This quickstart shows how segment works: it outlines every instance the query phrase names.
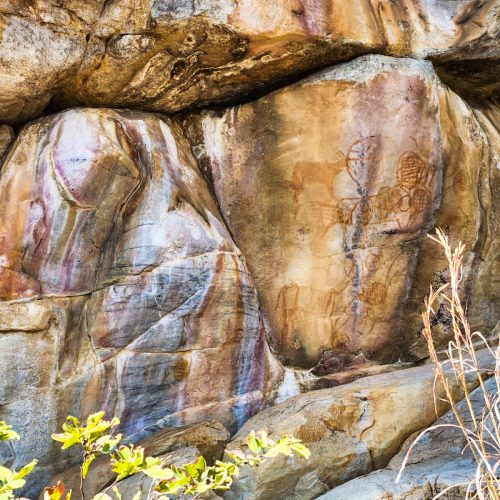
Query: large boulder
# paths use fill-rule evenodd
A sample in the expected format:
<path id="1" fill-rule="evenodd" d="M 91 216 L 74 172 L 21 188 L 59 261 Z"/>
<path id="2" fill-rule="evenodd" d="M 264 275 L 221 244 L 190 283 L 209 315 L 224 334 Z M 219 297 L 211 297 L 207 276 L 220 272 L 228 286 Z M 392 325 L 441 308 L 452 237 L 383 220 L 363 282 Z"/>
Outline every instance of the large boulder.
<path id="1" fill-rule="evenodd" d="M 488 304 L 497 295 L 494 284 L 499 278 L 493 243 L 500 211 L 493 205 L 491 180 L 497 173 L 497 161 L 487 135 L 467 104 L 440 82 L 430 62 L 382 56 L 365 56 L 336 66 L 252 102 L 222 111 L 206 111 L 183 120 L 194 149 L 213 185 L 223 215 L 235 239 L 246 258 L 260 295 L 263 311 L 275 351 L 288 366 L 338 372 L 372 364 L 424 358 L 426 354 L 420 335 L 422 302 L 430 283 L 441 283 L 446 275 L 446 263 L 438 246 L 425 237 L 436 225 L 445 228 L 454 242 L 461 240 L 468 250 L 465 269 L 469 307 L 475 327 L 488 332 L 500 317 Z M 443 332 L 449 320 L 445 313 L 437 316 Z M 473 285 L 480 275 L 482 286 Z"/>
<path id="2" fill-rule="evenodd" d="M 52 108 L 79 105 L 130 107 L 156 111 L 173 112 L 189 106 L 232 100 L 248 93 L 253 94 L 316 69 L 366 53 L 383 53 L 396 56 L 433 57 L 451 84 L 482 97 L 498 92 L 498 83 L 495 77 L 499 58 L 498 35 L 500 24 L 495 0 L 461 0 L 449 2 L 406 0 L 402 2 L 371 0 L 281 0 L 271 2 L 267 0 L 112 0 L 67 0 L 60 2 L 49 0 L 4 0 L 0 5 L 0 122 L 19 123 L 40 115 L 47 106 Z"/>
<path id="3" fill-rule="evenodd" d="M 386 374 L 372 376 L 339 387 L 314 391 L 297 396 L 263 411 L 249 420 L 226 448 L 230 450 L 244 447 L 247 434 L 251 431 L 266 431 L 270 436 L 275 438 L 285 435 L 293 435 L 301 439 L 310 448 L 311 456 L 307 461 L 298 457 L 279 457 L 269 460 L 257 468 L 242 467 L 240 476 L 225 497 L 237 500 L 276 500 L 295 499 L 308 500 L 336 485 L 386 466 L 408 437 L 431 424 L 448 409 L 442 398 L 444 394 L 443 387 L 435 383 L 434 367 L 430 364 Z M 485 370 L 493 368 L 495 361 L 486 349 L 478 353 L 479 362 Z M 462 394 L 450 376 L 450 386 L 456 398 L 460 399 Z M 471 377 L 469 387 L 474 388 L 478 382 Z"/>
<path id="4" fill-rule="evenodd" d="M 321 500 L 349 500 L 353 498 L 361 500 L 384 500 L 388 498 L 396 500 L 405 500 L 409 499 L 430 500 L 440 493 L 448 492 L 442 497 L 451 500 L 465 498 L 469 481 L 474 481 L 477 467 L 462 431 L 457 426 L 456 418 L 453 411 L 449 409 L 413 447 L 408 455 L 409 446 L 416 440 L 417 434 L 410 437 L 399 452 L 389 463 L 386 469 L 378 470 L 368 475 L 357 478 L 333 489 L 320 497 Z M 479 387 L 470 394 L 469 401 L 463 400 L 457 404 L 457 408 L 467 429 L 473 430 L 472 415 L 469 410 L 469 402 L 475 418 L 481 420 L 484 407 L 483 389 Z M 485 382 L 485 389 L 493 400 L 498 390 L 497 381 L 493 377 Z M 407 463 L 398 483 L 398 474 L 405 458 L 407 458 Z"/>
<path id="5" fill-rule="evenodd" d="M 491 220 L 489 234 L 496 235 L 500 229 L 500 184 L 500 126 L 500 107 L 491 103 L 486 103 L 474 110 L 477 119 L 485 133 L 488 140 L 492 167 L 490 171 L 489 184 L 489 189 L 493 195 L 491 199 L 491 204 L 487 204 L 484 208 L 484 217 Z M 482 304 L 482 308 L 475 307 L 475 325 L 479 327 L 489 322 L 486 317 L 494 318 L 494 311 L 500 311 L 500 288 L 498 284 L 498 276 L 500 276 L 500 259 L 494 256 L 500 255 L 500 238 L 496 237 L 489 238 L 478 267 L 478 272 L 472 285 L 474 292 L 478 290 L 490 299 Z M 494 332 L 497 336 L 500 332 L 500 318 L 495 325 Z"/>
<path id="6" fill-rule="evenodd" d="M 215 202 L 177 125 L 148 114 L 91 109 L 70 111 L 42 119 L 21 130 L 0 174 L 0 367 L 0 419 L 9 421 L 22 435 L 22 441 L 14 443 L 15 467 L 37 457 L 40 461 L 28 493 L 38 490 L 53 471 L 67 468 L 75 458 L 50 439 L 69 413 L 81 417 L 101 409 L 122 419 L 121 431 L 135 441 L 166 427 L 191 423 L 213 417 L 236 429 L 263 404 L 277 366 L 272 363 L 265 339 L 255 290 L 243 258 L 224 225 Z"/>
<path id="7" fill-rule="evenodd" d="M 450 458 L 445 456 L 441 459 L 437 459 L 424 464 L 412 467 L 397 484 L 397 471 L 384 469 L 376 471 L 366 476 L 354 479 L 316 498 L 323 500 L 374 500 L 432 500 L 438 494 L 447 489 L 447 493 L 440 497 L 444 500 L 461 500 L 466 498 L 467 486 L 462 485 L 473 478 L 476 470 L 474 462 L 470 459 Z"/>

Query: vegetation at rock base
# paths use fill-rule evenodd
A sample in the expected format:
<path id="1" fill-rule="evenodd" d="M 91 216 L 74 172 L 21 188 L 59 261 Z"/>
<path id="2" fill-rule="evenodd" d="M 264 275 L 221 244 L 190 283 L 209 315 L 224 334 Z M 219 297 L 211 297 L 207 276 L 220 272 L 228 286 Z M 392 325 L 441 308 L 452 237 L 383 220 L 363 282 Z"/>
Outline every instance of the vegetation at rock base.
<path id="1" fill-rule="evenodd" d="M 14 498 L 14 490 L 21 488 L 25 485 L 26 481 L 24 478 L 30 473 L 37 464 L 37 460 L 33 460 L 18 471 L 12 470 L 0 465 L 0 500 L 9 500 Z M 0 421 L 0 441 L 20 440 L 19 434 L 13 430 L 11 426 L 4 421 Z"/>
<path id="2" fill-rule="evenodd" d="M 437 383 L 441 384 L 445 390 L 445 401 L 451 406 L 457 424 L 445 424 L 435 425 L 421 432 L 411 446 L 401 467 L 397 481 L 399 481 L 414 446 L 428 431 L 442 427 L 454 427 L 461 430 L 466 440 L 466 449 L 470 450 L 477 465 L 475 477 L 464 483 L 467 488 L 466 499 L 500 500 L 500 335 L 493 339 L 488 339 L 478 331 L 473 333 L 461 297 L 461 289 L 464 252 L 465 246 L 461 243 L 453 250 L 445 233 L 438 229 L 435 236 L 429 236 L 442 247 L 448 264 L 449 281 L 436 289 L 431 286 L 422 315 L 424 325 L 423 334 L 427 342 L 430 358 L 434 364 Z M 434 315 L 444 306 L 449 314 L 452 333 L 452 337 L 444 353 L 437 350 L 432 328 Z M 495 360 L 494 372 L 485 375 L 482 371 L 477 358 L 477 350 L 487 348 Z M 471 376 L 477 377 L 483 397 L 480 414 L 472 407 L 470 382 Z M 466 413 L 460 410 L 452 388 L 454 383 L 459 385 L 466 401 Z M 485 379 L 491 375 L 495 378 L 495 390 L 489 392 L 485 386 Z M 444 495 L 455 485 L 442 491 L 435 499 Z"/>
<path id="3" fill-rule="evenodd" d="M 267 460 L 280 455 L 292 456 L 296 454 L 306 459 L 310 457 L 310 452 L 300 440 L 286 435 L 274 441 L 264 431 L 256 435 L 253 431 L 247 438 L 247 451 L 235 450 L 228 454 L 230 461 L 216 461 L 214 465 L 208 465 L 204 457 L 200 456 L 196 462 L 178 466 L 172 465 L 167 467 L 165 459 L 145 455 L 145 451 L 141 446 L 127 445 L 119 445 L 122 439 L 122 434 L 113 435 L 113 431 L 121 422 L 115 417 L 108 421 L 104 419 L 105 413 L 99 412 L 89 416 L 84 425 L 75 417 L 69 415 L 63 426 L 63 432 L 52 436 L 54 440 L 62 443 L 62 450 L 77 446 L 82 448 L 82 464 L 80 470 L 80 495 L 84 498 L 84 483 L 92 463 L 98 456 L 109 455 L 112 469 L 116 476 L 114 481 L 102 492 L 94 496 L 92 500 L 122 500 L 117 484 L 121 481 L 136 474 L 144 474 L 153 480 L 146 499 L 166 500 L 170 498 L 197 498 L 205 493 L 215 490 L 228 490 L 239 473 L 239 467 L 246 465 L 256 467 Z M 31 472 L 38 462 L 34 460 L 17 472 L 0 466 L 0 500 L 11 500 L 15 498 L 14 490 L 24 487 L 25 482 L 23 478 Z M 72 490 L 67 491 L 64 483 L 60 482 L 56 485 L 45 489 L 44 494 L 45 500 L 71 500 Z M 18 435 L 6 422 L 0 422 L 0 440 L 20 439 Z M 132 500 L 140 500 L 142 496 L 139 490 Z"/>

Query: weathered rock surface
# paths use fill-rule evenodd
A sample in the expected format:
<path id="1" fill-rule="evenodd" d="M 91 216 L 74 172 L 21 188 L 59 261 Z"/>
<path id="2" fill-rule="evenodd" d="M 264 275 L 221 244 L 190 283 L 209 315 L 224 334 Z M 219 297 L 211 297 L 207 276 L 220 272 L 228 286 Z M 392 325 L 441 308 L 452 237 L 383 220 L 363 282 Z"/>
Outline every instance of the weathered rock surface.
<path id="1" fill-rule="evenodd" d="M 439 493 L 448 488 L 448 492 L 441 497 L 445 500 L 462 500 L 465 496 L 467 488 L 463 486 L 454 486 L 468 481 L 475 473 L 475 465 L 471 459 L 450 459 L 446 457 L 441 460 L 430 461 L 425 464 L 411 467 L 401 480 L 396 485 L 397 471 L 384 469 L 374 472 L 367 476 L 355 479 L 326 493 L 317 498 L 323 500 L 370 500 L 385 500 L 389 498 L 393 500 L 431 500 Z"/>
<path id="2" fill-rule="evenodd" d="M 450 84 L 483 97 L 497 92 L 499 14 L 497 0 L 420 1 L 339 0 L 220 1 L 208 0 L 122 0 L 104 1 L 4 0 L 0 5 L 0 122 L 18 123 L 36 117 L 51 103 L 57 107 L 83 105 L 139 108 L 145 110 L 173 112 L 185 107 L 235 99 L 313 70 L 366 53 L 383 53 L 396 56 L 433 57 Z"/>
<path id="3" fill-rule="evenodd" d="M 406 439 L 415 432 L 427 427 L 437 419 L 433 394 L 434 370 L 432 364 L 423 366 L 371 377 L 331 389 L 318 390 L 297 396 L 260 413 L 247 422 L 228 446 L 228 450 L 243 447 L 245 437 L 251 430 L 268 432 L 271 436 L 294 435 L 304 441 L 311 451 L 311 456 L 308 461 L 295 457 L 281 457 L 275 458 L 254 469 L 244 468 L 231 491 L 224 496 L 240 500 L 295 499 L 307 500 L 315 497 L 329 488 L 387 465 Z M 439 398 L 443 395 L 442 387 L 436 385 L 437 413 L 442 415 L 448 408 Z M 488 352 L 483 351 L 478 354 L 483 367 L 490 368 L 495 364 Z M 461 395 L 457 390 L 456 397 L 460 399 Z"/>
<path id="4" fill-rule="evenodd" d="M 444 168 L 443 188 L 440 210 L 436 217 L 436 226 L 447 228 L 453 243 L 463 242 L 468 250 L 464 266 L 464 299 L 473 329 L 488 335 L 499 321 L 500 301 L 500 262 L 498 258 L 500 251 L 500 242 L 497 236 L 500 225 L 500 135 L 494 124 L 499 122 L 498 107 L 491 105 L 470 111 L 465 104 L 449 92 L 445 99 L 441 101 L 442 128 L 445 133 L 443 155 Z M 426 238 L 422 241 L 414 281 L 405 310 L 408 339 L 412 339 L 411 353 L 415 358 L 427 357 L 427 348 L 425 342 L 419 335 L 422 305 L 422 299 L 428 292 L 429 282 L 436 287 L 449 279 L 444 257 L 435 243 Z M 434 337 L 447 343 L 447 330 L 448 316 L 441 308 L 439 312 Z"/>
<path id="5" fill-rule="evenodd" d="M 136 444 L 143 447 L 145 456 L 163 457 L 168 464 L 180 465 L 193 462 L 202 454 L 209 463 L 221 458 L 225 447 L 230 437 L 229 431 L 216 421 L 207 421 L 175 429 L 164 429 Z M 84 484 L 84 498 L 91 498 L 111 484 L 116 476 L 112 471 L 110 464 L 109 457 L 103 456 L 94 461 Z M 80 467 L 78 465 L 52 477 L 46 485 L 56 485 L 59 480 L 63 482 L 67 490 L 72 489 L 74 493 L 73 498 L 79 498 L 80 476 Z M 149 491 L 150 480 L 142 475 L 137 475 L 119 483 L 119 490 L 122 494 L 124 499 L 132 499 L 137 490 L 141 489 L 145 492 Z M 44 497 L 41 493 L 40 500 Z"/>
<path id="6" fill-rule="evenodd" d="M 148 114 L 98 110 L 74 110 L 40 120 L 22 130 L 12 148 L 0 174 L 0 367 L 0 419 L 10 421 L 24 438 L 14 444 L 16 467 L 35 457 L 41 462 L 33 479 L 40 488 L 55 469 L 65 469 L 72 460 L 49 439 L 69 413 L 84 416 L 99 409 L 122 419 L 122 431 L 134 441 L 165 427 L 205 420 L 209 415 L 235 429 L 262 405 L 267 383 L 273 384 L 269 355 L 260 318 L 256 292 L 241 255 L 222 222 L 215 202 L 177 125 Z"/>
<path id="7" fill-rule="evenodd" d="M 499 317 L 487 304 L 498 294 L 493 289 L 499 273 L 493 267 L 496 252 L 489 252 L 498 224 L 498 210 L 492 206 L 491 176 L 496 175 L 497 164 L 488 139 L 470 108 L 459 97 L 441 84 L 429 62 L 365 55 L 349 63 L 338 65 L 262 98 L 221 112 L 208 111 L 186 120 L 185 126 L 192 138 L 193 147 L 213 184 L 223 215 L 255 278 L 267 325 L 276 352 L 286 364 L 332 372 L 346 370 L 365 365 L 426 357 L 419 340 L 421 306 L 430 283 L 442 280 L 446 267 L 437 245 L 424 237 L 437 225 L 445 228 L 456 241 L 461 240 L 469 250 L 465 273 L 471 284 L 486 266 L 490 271 L 480 288 L 473 288 L 468 297 L 478 327 L 489 332 Z"/>
<path id="8" fill-rule="evenodd" d="M 387 492 L 396 472 L 388 462 L 410 434 L 434 421 L 431 367 L 404 369 L 428 355 L 420 334 L 422 301 L 430 283 L 438 285 L 447 279 L 445 259 L 425 234 L 438 225 L 467 246 L 462 289 L 473 328 L 489 333 L 500 321 L 500 161 L 500 0 L 0 0 L 0 416 L 21 432 L 22 441 L 0 445 L 0 464 L 16 468 L 37 457 L 40 463 L 23 494 L 37 495 L 50 477 L 65 470 L 64 480 L 76 489 L 76 453 L 63 451 L 50 438 L 69 413 L 81 417 L 100 409 L 119 417 L 131 442 L 143 441 L 149 453 L 185 462 L 199 454 L 217 458 L 228 435 L 217 423 L 174 432 L 170 428 L 215 418 L 233 432 L 270 401 L 285 401 L 247 423 L 236 442 L 251 429 L 267 428 L 273 435 L 296 433 L 313 449 L 312 461 L 278 459 L 242 477 L 230 498 L 308 499 L 354 477 L 389 467 L 340 487 L 351 499 L 360 487 L 367 495 Z M 452 452 L 446 465 L 433 450 L 456 439 L 439 436 L 410 468 L 405 480 L 391 495 L 427 495 L 456 479 L 451 466 L 469 473 L 470 462 Z M 98 462 L 88 495 L 109 484 L 109 476 Z M 437 340 L 446 340 L 450 321 L 442 307 L 435 324 Z M 75 109 L 17 128 L 35 117 L 76 106 L 142 110 Z M 146 492 L 149 482 L 135 477 L 121 485 L 125 498 L 140 486 Z M 185 113 L 170 119 L 142 112 Z M 260 96 L 306 76 L 311 76 L 271 94 Z M 329 387 L 289 400 L 300 391 Z M 227 107 L 200 112 L 199 107 Z"/>
<path id="9" fill-rule="evenodd" d="M 449 426 L 457 424 L 454 413 L 450 410 L 433 425 L 441 426 L 429 431 L 413 448 L 400 480 L 396 485 L 397 476 L 407 452 L 417 435 L 411 436 L 403 446 L 401 451 L 389 462 L 388 468 L 376 471 L 368 475 L 354 479 L 338 487 L 319 497 L 322 500 L 350 500 L 354 498 L 361 500 L 383 500 L 389 498 L 396 500 L 430 500 L 440 493 L 449 488 L 443 498 L 456 500 L 465 498 L 467 489 L 466 483 L 474 479 L 477 465 L 466 446 L 467 442 L 459 428 Z M 475 418 L 481 419 L 484 403 L 482 388 L 477 388 L 471 395 L 470 399 Z M 462 400 L 457 406 L 465 424 L 470 430 L 472 420 L 466 401 Z M 493 395 L 497 390 L 495 379 L 491 377 L 485 384 L 486 391 Z"/>
<path id="10" fill-rule="evenodd" d="M 498 236 L 500 229 L 500 113 L 500 107 L 488 104 L 475 110 L 475 114 L 488 139 L 492 167 L 489 182 L 489 187 L 492 194 L 491 204 L 485 207 L 484 217 L 491 216 L 491 238 L 481 260 L 476 277 L 472 285 L 474 290 L 480 290 L 483 295 L 489 296 L 489 301 L 483 304 L 482 308 L 476 307 L 472 309 L 474 316 L 474 323 L 478 328 L 487 323 L 486 317 L 494 317 L 493 311 L 500 311 L 500 258 L 500 240 Z M 493 329 L 493 335 L 499 336 L 500 330 L 500 318 Z"/>

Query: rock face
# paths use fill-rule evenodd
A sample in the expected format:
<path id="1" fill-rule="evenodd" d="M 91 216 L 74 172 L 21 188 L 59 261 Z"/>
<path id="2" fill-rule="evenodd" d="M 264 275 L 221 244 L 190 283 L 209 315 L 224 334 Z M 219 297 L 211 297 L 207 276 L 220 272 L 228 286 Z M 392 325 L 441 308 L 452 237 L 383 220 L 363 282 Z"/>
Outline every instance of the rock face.
<path id="1" fill-rule="evenodd" d="M 79 458 L 49 439 L 69 413 L 82 419 L 98 409 L 119 417 L 130 443 L 165 438 L 172 428 L 214 419 L 234 433 L 254 414 L 280 401 L 243 428 L 265 425 L 275 434 L 295 433 L 314 449 L 312 462 L 279 461 L 241 479 L 232 497 L 306 499 L 388 463 L 406 437 L 434 419 L 430 368 L 407 369 L 428 357 L 420 332 L 422 301 L 431 283 L 437 287 L 448 279 L 445 258 L 425 235 L 438 225 L 467 247 L 461 291 L 473 329 L 488 334 L 500 325 L 500 133 L 500 0 L 0 0 L 0 415 L 23 436 L 11 446 L 0 442 L 0 465 L 17 468 L 34 458 L 41 460 L 22 494 L 34 497 L 51 478 L 75 466 Z M 431 489 L 418 469 L 395 494 L 427 494 Z M 445 308 L 439 308 L 434 327 L 436 340 L 445 345 L 451 324 Z M 185 442 L 175 459 L 182 460 L 212 451 Z M 378 471 L 374 488 L 386 488 L 394 469 Z M 125 496 L 140 486 L 135 478 L 124 486 Z"/>
<path id="2" fill-rule="evenodd" d="M 487 138 L 468 106 L 440 83 L 429 62 L 378 56 L 365 56 L 320 73 L 256 101 L 221 112 L 205 112 L 188 125 L 210 176 L 223 214 L 254 275 L 275 350 L 288 365 L 310 368 L 318 363 L 336 372 L 361 364 L 424 356 L 418 343 L 421 304 L 430 283 L 441 275 L 446 266 L 434 243 L 425 241 L 424 236 L 437 224 L 474 251 L 468 255 L 469 277 L 476 275 L 484 262 L 495 261 L 495 254 L 487 254 L 498 215 L 492 212 L 489 179 L 496 167 Z M 480 326 L 489 329 L 496 323 L 496 315 L 482 314 L 490 297 L 479 291 L 470 295 L 475 315 L 482 316 Z M 412 323 L 407 322 L 407 314 L 417 315 Z"/>
<path id="3" fill-rule="evenodd" d="M 214 201 L 177 126 L 147 114 L 99 110 L 74 110 L 36 122 L 20 132 L 0 175 L 0 325 L 0 351 L 2 374 L 0 385 L 0 417 L 14 424 L 25 439 L 14 446 L 16 466 L 33 456 L 40 458 L 39 478 L 51 472 L 60 459 L 59 447 L 49 438 L 69 413 L 84 415 L 102 409 L 121 418 L 123 430 L 133 440 L 169 425 L 181 425 L 213 416 L 235 429 L 262 405 L 266 383 L 273 383 L 255 289 L 240 253 L 223 224 Z"/>
<path id="4" fill-rule="evenodd" d="M 242 500 L 293 499 L 310 500 L 333 486 L 387 465 L 389 461 L 398 451 L 405 440 L 415 432 L 427 427 L 436 420 L 436 410 L 441 415 L 448 409 L 439 398 L 443 395 L 443 387 L 436 385 L 436 406 L 433 398 L 434 372 L 432 364 L 387 374 L 377 375 L 331 389 L 325 389 L 302 394 L 261 412 L 247 422 L 228 446 L 228 450 L 244 446 L 244 439 L 251 430 L 264 430 L 271 436 L 295 435 L 304 441 L 311 451 L 311 456 L 308 461 L 295 457 L 280 457 L 269 461 L 254 469 L 244 468 L 231 491 L 225 494 L 226 498 Z M 494 366 L 494 361 L 486 350 L 478 353 L 481 365 L 490 369 Z M 461 396 L 457 390 L 455 396 L 458 400 Z M 471 379 L 471 387 L 478 384 Z M 420 458 L 417 452 L 415 462 Z M 437 454 L 437 446 L 433 451 Z"/>
<path id="5" fill-rule="evenodd" d="M 459 500 L 465 498 L 467 488 L 459 484 L 466 482 L 475 475 L 475 463 L 469 459 L 460 459 L 450 460 L 446 459 L 431 461 L 421 466 L 412 467 L 410 473 L 404 475 L 402 479 L 396 484 L 397 472 L 390 470 L 379 470 L 372 473 L 367 476 L 355 479 L 344 484 L 319 497 L 320 500 L 350 500 L 354 498 L 358 500 L 385 500 L 389 498 L 393 500 L 431 500 L 439 493 L 446 489 L 448 493 L 439 498 L 449 500 Z"/>
<path id="6" fill-rule="evenodd" d="M 68 0 L 57 2 L 50 0 L 4 0 L 0 5 L 0 122 L 19 123 L 38 116 L 50 104 L 52 108 L 79 105 L 129 107 L 155 111 L 172 112 L 189 106 L 232 100 L 248 93 L 255 93 L 307 72 L 366 53 L 383 53 L 396 56 L 431 57 L 440 67 L 440 74 L 462 91 L 485 98 L 498 92 L 499 39 L 500 25 L 496 0 L 421 1 L 338 0 L 280 0 L 276 2 L 248 0 L 175 0 L 95 0 L 91 2 Z"/>
<path id="7" fill-rule="evenodd" d="M 355 498 L 361 500 L 383 500 L 389 498 L 396 500 L 403 500 L 411 498 L 423 500 L 430 500 L 440 493 L 449 488 L 444 498 L 455 499 L 465 498 L 467 490 L 467 482 L 474 479 L 477 467 L 462 432 L 456 427 L 448 427 L 456 424 L 454 413 L 450 410 L 434 423 L 437 427 L 428 432 L 413 448 L 400 481 L 396 484 L 398 474 L 409 447 L 418 435 L 411 436 L 403 446 L 401 451 L 389 462 L 387 469 L 379 470 L 368 475 L 354 479 L 338 487 L 319 497 L 322 500 L 348 500 Z M 471 405 L 476 419 L 481 420 L 484 403 L 482 388 L 477 388 L 470 396 Z M 465 400 L 456 405 L 468 429 L 472 428 L 472 419 Z M 485 384 L 485 388 L 493 397 L 497 389 L 496 382 L 492 376 Z"/>

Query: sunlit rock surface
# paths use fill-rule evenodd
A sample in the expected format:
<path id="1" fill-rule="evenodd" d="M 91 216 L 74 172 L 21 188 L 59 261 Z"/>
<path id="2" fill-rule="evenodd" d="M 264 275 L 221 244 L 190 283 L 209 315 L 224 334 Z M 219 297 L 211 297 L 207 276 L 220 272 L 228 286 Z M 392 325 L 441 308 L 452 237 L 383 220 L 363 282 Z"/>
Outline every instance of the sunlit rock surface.
<path id="1" fill-rule="evenodd" d="M 384 500 L 388 498 L 395 500 L 406 500 L 410 498 L 422 500 L 430 500 L 440 493 L 446 498 L 466 498 L 468 481 L 474 481 L 477 467 L 462 431 L 456 424 L 456 419 L 453 411 L 449 410 L 433 424 L 433 429 L 426 433 L 412 448 L 398 484 L 396 480 L 409 448 L 420 433 L 416 433 L 409 438 L 400 451 L 389 463 L 386 469 L 378 470 L 368 475 L 357 478 L 333 489 L 320 497 L 319 500 L 350 500 L 354 498 L 361 500 Z M 469 401 L 463 400 L 456 404 L 468 429 L 473 429 L 471 414 L 468 408 L 469 402 L 476 420 L 481 421 L 484 404 L 483 388 L 478 388 L 470 394 Z M 493 400 L 498 387 L 493 376 L 483 384 Z"/>
<path id="2" fill-rule="evenodd" d="M 67 414 L 85 415 L 101 409 L 122 419 L 122 430 L 134 440 L 170 425 L 179 425 L 213 417 L 235 429 L 260 408 L 265 396 L 265 382 L 273 383 L 255 289 L 241 255 L 224 226 L 215 202 L 177 126 L 152 115 L 104 110 L 74 110 L 40 120 L 23 129 L 12 148 L 0 174 L 0 367 L 0 419 L 9 421 L 24 437 L 14 447 L 16 467 L 36 456 L 41 461 L 32 482 L 63 466 L 58 445 L 50 442 L 50 434 L 58 428 Z"/>
<path id="3" fill-rule="evenodd" d="M 490 177 L 497 174 L 497 161 L 488 138 L 467 104 L 441 84 L 429 62 L 378 56 L 363 56 L 349 63 L 336 66 L 255 101 L 220 112 L 205 112 L 184 121 L 195 150 L 213 184 L 225 220 L 246 258 L 260 294 L 263 311 L 276 352 L 287 365 L 310 368 L 318 364 L 319 372 L 340 371 L 361 365 L 425 357 L 419 337 L 421 305 L 430 283 L 442 280 L 447 267 L 437 245 L 424 237 L 438 224 L 451 234 L 454 242 L 460 240 L 467 246 L 466 279 L 473 283 L 476 276 L 483 275 L 483 286 L 467 288 L 469 305 L 478 327 L 489 332 L 499 315 L 487 305 L 498 295 L 493 289 L 499 273 L 493 269 L 497 252 L 489 252 L 498 223 L 498 209 L 493 208 Z M 448 318 L 442 314 L 443 329 Z"/>
<path id="4" fill-rule="evenodd" d="M 248 433 L 253 429 L 266 431 L 272 438 L 288 435 L 293 435 L 303 440 L 312 453 L 308 461 L 296 456 L 288 457 L 280 456 L 255 468 L 245 466 L 232 488 L 224 497 L 233 500 L 311 500 L 336 485 L 386 466 L 408 437 L 430 425 L 449 408 L 441 398 L 445 395 L 442 385 L 436 384 L 433 364 L 370 377 L 338 387 L 314 391 L 297 396 L 263 411 L 249 420 L 227 447 L 228 451 L 241 448 Z M 423 442 L 416 452 L 411 464 L 449 452 L 450 459 L 457 459 L 463 439 L 450 446 L 457 434 L 446 432 L 441 436 L 435 433 L 429 452 Z M 478 362 L 485 370 L 491 370 L 495 361 L 486 349 L 477 353 Z M 454 378 L 450 375 L 449 387 L 457 401 L 462 395 Z M 335 488 L 328 499 L 345 500 L 344 496 L 335 497 Z M 470 389 L 478 385 L 477 379 L 470 377 Z M 383 497 L 374 496 L 372 500 L 394 498 L 390 495 Z M 359 499 L 368 500 L 372 498 L 360 494 Z M 453 421 L 448 413 L 444 421 Z M 456 471 L 455 480 L 462 471 Z M 419 496 L 407 498 L 426 499 Z M 358 499 L 355 494 L 350 499 Z M 394 463 L 397 471 L 397 458 Z"/>
<path id="5" fill-rule="evenodd" d="M 33 498 L 53 475 L 73 468 L 78 458 L 49 439 L 69 412 L 81 418 L 99 409 L 121 417 L 123 430 L 134 443 L 168 428 L 214 418 L 233 432 L 267 405 L 283 403 L 272 422 L 285 418 L 275 432 L 300 434 L 319 458 L 303 468 L 286 469 L 280 460 L 259 471 L 261 479 L 237 486 L 241 495 L 282 495 L 298 500 L 319 495 L 340 482 L 383 466 L 414 427 L 431 423 L 430 377 L 412 381 L 406 369 L 429 355 L 420 334 L 422 302 L 430 284 L 438 286 L 448 279 L 444 256 L 425 235 L 438 226 L 466 246 L 462 294 L 473 329 L 488 334 L 500 325 L 500 196 L 500 4 L 493 0 L 0 0 L 0 415 L 22 434 L 21 442 L 0 444 L 0 465 L 19 467 L 34 458 L 42 460 L 22 494 Z M 443 306 L 437 312 L 434 331 L 440 346 L 448 340 L 450 320 Z M 340 389 L 341 399 L 333 408 L 320 390 L 385 373 Z M 205 452 L 190 444 L 176 457 L 183 461 Z M 321 421 L 291 397 L 299 396 L 325 419 Z M 129 493 L 137 486 L 136 478 L 126 486 Z M 395 471 L 381 472 L 378 481 Z"/>
<path id="6" fill-rule="evenodd" d="M 24 122 L 37 116 L 50 104 L 51 109 L 77 105 L 131 107 L 154 111 L 171 112 L 190 106 L 237 99 L 322 67 L 366 53 L 383 53 L 396 56 L 429 57 L 436 61 L 443 78 L 461 91 L 484 98 L 498 92 L 499 42 L 500 23 L 497 0 L 424 0 L 381 1 L 377 0 L 239 0 L 131 0 L 95 1 L 71 0 L 3 0 L 0 4 L 0 122 Z"/>

